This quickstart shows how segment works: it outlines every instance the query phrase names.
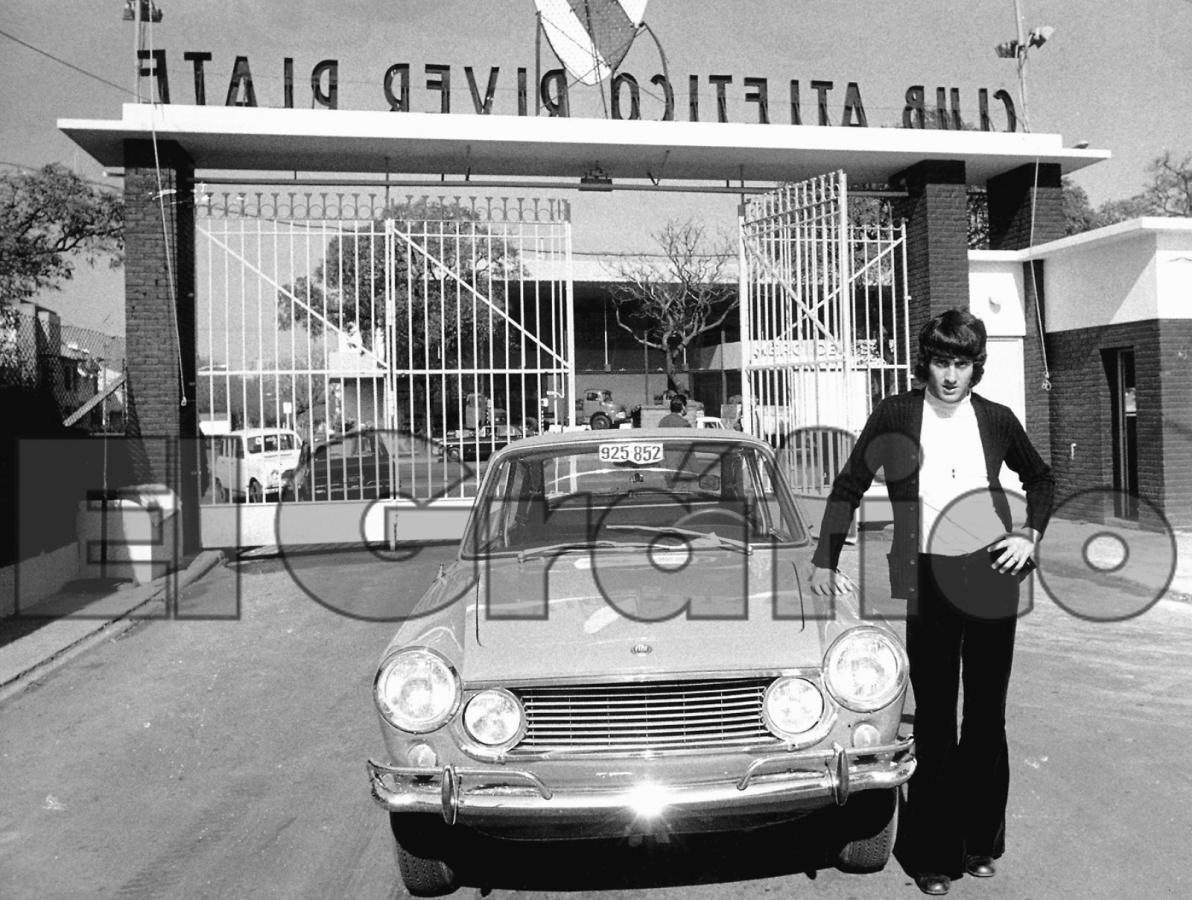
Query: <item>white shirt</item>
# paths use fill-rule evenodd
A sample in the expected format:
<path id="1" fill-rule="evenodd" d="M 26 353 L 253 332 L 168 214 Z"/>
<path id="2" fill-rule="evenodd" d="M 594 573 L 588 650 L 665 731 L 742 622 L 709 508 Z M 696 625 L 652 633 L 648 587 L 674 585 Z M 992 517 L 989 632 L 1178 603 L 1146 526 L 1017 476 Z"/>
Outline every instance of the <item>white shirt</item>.
<path id="1" fill-rule="evenodd" d="M 926 390 L 920 444 L 922 452 L 919 480 L 921 520 L 920 552 L 951 556 L 964 555 L 980 549 L 1005 534 L 1005 529 L 997 514 L 993 503 L 978 426 L 970 394 L 957 403 L 945 403 Z"/>

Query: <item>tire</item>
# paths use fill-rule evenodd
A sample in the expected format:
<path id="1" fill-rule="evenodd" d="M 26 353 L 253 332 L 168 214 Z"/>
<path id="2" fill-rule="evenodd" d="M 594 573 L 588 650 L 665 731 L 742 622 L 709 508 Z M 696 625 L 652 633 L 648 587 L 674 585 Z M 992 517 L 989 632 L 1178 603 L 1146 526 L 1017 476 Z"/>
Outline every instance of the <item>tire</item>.
<path id="1" fill-rule="evenodd" d="M 450 838 L 448 828 L 442 820 L 426 815 L 403 815 L 390 813 L 390 823 L 399 873 L 407 891 L 413 896 L 422 897 L 444 896 L 453 893 L 458 887 L 458 880 L 454 869 L 447 858 Z"/>
<path id="2" fill-rule="evenodd" d="M 261 485 L 256 479 L 252 479 L 248 486 L 247 500 L 251 503 L 260 503 L 264 501 L 264 494 Z"/>
<path id="3" fill-rule="evenodd" d="M 597 413 L 591 417 L 589 425 L 592 430 L 601 430 L 611 428 L 611 421 L 608 416 L 602 413 Z"/>
<path id="4" fill-rule="evenodd" d="M 842 827 L 835 862 L 838 869 L 844 872 L 863 874 L 883 870 L 891 856 L 897 832 L 900 792 L 896 789 L 867 791 L 854 795 L 840 811 Z"/>

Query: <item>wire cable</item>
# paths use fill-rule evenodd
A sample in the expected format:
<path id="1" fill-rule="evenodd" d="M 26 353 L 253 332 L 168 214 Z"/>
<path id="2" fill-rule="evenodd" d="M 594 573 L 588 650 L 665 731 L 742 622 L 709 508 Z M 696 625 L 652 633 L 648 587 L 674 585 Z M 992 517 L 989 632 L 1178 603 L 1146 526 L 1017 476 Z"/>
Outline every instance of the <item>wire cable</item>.
<path id="1" fill-rule="evenodd" d="M 81 74 L 126 94 L 133 94 L 134 92 L 111 81 L 73 64 L 25 41 L 5 31 L 0 30 L 0 35 L 31 50 Z"/>
<path id="2" fill-rule="evenodd" d="M 185 408 L 188 404 L 177 307 L 177 294 L 174 273 L 173 250 L 165 207 L 165 191 L 163 183 L 155 121 L 157 112 L 160 108 L 160 98 L 153 100 L 154 114 L 150 116 L 151 138 L 154 160 L 155 179 L 157 188 L 156 196 L 162 226 L 167 273 L 167 283 L 170 300 L 169 311 L 174 334 L 180 393 L 180 407 Z M 153 44 L 152 21 L 148 26 L 148 44 L 151 50 Z M 173 204 L 176 216 L 186 212 L 179 204 Z"/>
<path id="3" fill-rule="evenodd" d="M 1041 307 L 1039 297 L 1037 273 L 1033 252 L 1040 159 L 1036 156 L 1034 167 L 1034 177 L 1031 198 L 1030 227 L 1028 239 L 1028 261 L 1030 266 L 1035 316 L 1043 370 L 1042 390 L 1048 393 L 1051 389 L 1050 371 L 1047 357 Z"/>

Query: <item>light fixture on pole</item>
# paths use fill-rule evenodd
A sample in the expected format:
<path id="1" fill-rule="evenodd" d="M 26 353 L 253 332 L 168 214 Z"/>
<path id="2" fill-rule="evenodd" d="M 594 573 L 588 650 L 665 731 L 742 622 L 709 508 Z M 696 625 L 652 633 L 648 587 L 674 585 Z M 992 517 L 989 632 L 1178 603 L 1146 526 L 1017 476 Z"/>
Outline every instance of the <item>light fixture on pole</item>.
<path id="1" fill-rule="evenodd" d="M 1019 98 L 1021 105 L 1021 117 L 1025 131 L 1031 131 L 1028 107 L 1026 76 L 1027 65 L 1030 48 L 1040 47 L 1050 39 L 1054 32 L 1054 28 L 1050 26 L 1042 26 L 1032 29 L 1028 34 L 1024 34 L 1023 17 L 1021 9 L 1021 0 L 1015 0 L 1015 9 L 1017 37 L 1013 40 L 1000 43 L 995 48 L 995 52 L 998 57 L 1016 59 L 1019 88 Z"/>

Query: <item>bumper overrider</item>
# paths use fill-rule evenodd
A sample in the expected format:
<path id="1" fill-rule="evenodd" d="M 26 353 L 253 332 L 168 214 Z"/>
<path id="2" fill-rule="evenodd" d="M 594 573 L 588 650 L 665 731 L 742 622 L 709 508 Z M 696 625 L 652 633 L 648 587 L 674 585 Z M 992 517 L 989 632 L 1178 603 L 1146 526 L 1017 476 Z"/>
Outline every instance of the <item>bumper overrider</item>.
<path id="1" fill-rule="evenodd" d="M 729 818 L 776 815 L 791 809 L 845 804 L 850 795 L 859 791 L 896 788 L 908 780 L 916 767 L 911 737 L 890 744 L 846 749 L 835 743 L 832 748 L 767 755 L 752 761 L 735 781 L 660 784 L 648 782 L 611 789 L 578 789 L 553 786 L 528 770 L 505 766 L 424 768 L 392 766 L 370 760 L 367 764 L 373 798 L 391 813 L 440 813 L 447 823 L 497 827 L 530 820 L 555 824 L 614 818 L 660 818 L 669 821 L 686 818 Z"/>

